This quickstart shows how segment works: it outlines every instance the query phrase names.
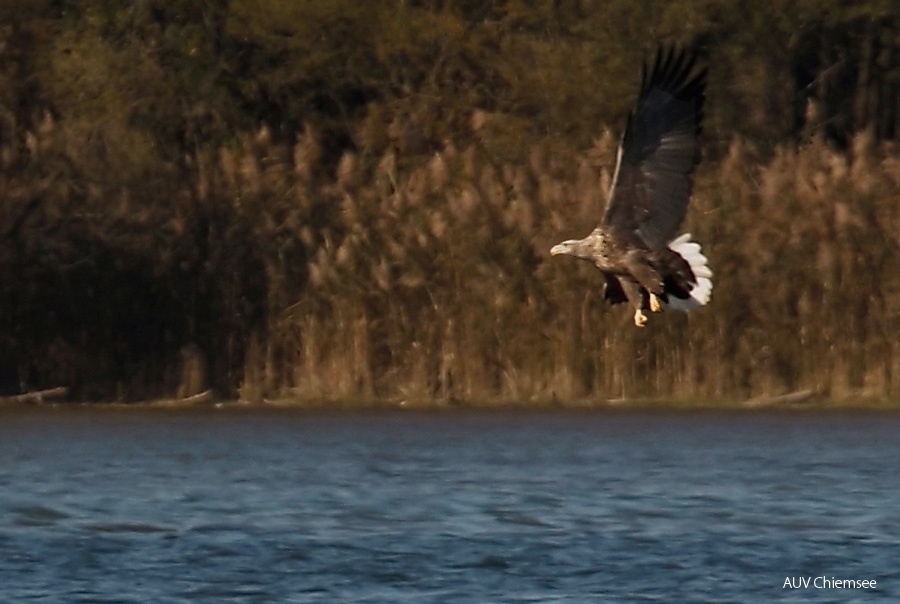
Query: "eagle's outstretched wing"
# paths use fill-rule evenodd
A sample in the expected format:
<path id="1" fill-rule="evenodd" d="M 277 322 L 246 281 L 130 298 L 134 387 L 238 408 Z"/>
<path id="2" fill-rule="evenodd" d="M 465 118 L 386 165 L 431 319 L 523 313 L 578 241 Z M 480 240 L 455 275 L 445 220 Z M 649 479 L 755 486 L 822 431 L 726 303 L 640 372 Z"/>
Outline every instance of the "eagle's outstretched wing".
<path id="1" fill-rule="evenodd" d="M 641 243 L 651 250 L 658 251 L 671 241 L 684 217 L 691 193 L 693 171 L 699 159 L 699 139 L 707 69 L 694 73 L 696 56 L 691 52 L 660 49 L 651 70 L 644 66 L 640 94 L 635 108 L 630 115 L 622 138 L 609 202 L 601 224 L 606 231 L 625 242 Z"/>

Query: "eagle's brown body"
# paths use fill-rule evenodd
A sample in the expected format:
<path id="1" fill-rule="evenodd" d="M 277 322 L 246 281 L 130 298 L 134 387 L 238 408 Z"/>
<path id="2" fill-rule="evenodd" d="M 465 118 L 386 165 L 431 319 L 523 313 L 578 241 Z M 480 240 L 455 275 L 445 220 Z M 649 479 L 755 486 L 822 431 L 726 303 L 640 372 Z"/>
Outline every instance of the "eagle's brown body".
<path id="1" fill-rule="evenodd" d="M 607 276 L 604 297 L 612 304 L 628 301 L 635 309 L 635 323 L 641 327 L 647 322 L 643 310 L 659 311 L 665 306 L 687 311 L 707 303 L 711 290 L 711 272 L 699 246 L 689 240 L 689 235 L 674 237 L 686 213 L 691 191 L 693 171 L 699 158 L 699 139 L 706 71 L 694 72 L 695 56 L 670 50 L 659 52 L 651 72 L 645 69 L 637 106 L 630 116 L 621 143 L 609 202 L 601 223 L 584 239 L 566 241 L 552 248 L 551 255 L 568 254 L 591 262 Z"/>

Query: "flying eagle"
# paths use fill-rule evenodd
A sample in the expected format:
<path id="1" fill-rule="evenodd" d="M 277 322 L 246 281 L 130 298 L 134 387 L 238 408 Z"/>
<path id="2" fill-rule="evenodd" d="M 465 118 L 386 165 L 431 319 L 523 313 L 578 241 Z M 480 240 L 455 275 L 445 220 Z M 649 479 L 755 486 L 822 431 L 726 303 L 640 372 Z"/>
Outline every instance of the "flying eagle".
<path id="1" fill-rule="evenodd" d="M 565 241 L 551 248 L 550 255 L 567 254 L 592 262 L 605 274 L 604 298 L 612 305 L 628 301 L 635 309 L 634 323 L 642 328 L 648 320 L 643 311 L 659 312 L 666 307 L 687 312 L 707 303 L 712 291 L 712 273 L 698 243 L 690 241 L 690 234 L 675 235 L 685 215 L 691 194 L 693 172 L 699 160 L 699 138 L 703 111 L 706 69 L 695 69 L 696 54 L 671 48 L 659 50 L 651 69 L 644 65 L 640 93 L 635 107 L 629 117 L 621 141 L 607 208 L 599 225 L 585 239 Z"/>

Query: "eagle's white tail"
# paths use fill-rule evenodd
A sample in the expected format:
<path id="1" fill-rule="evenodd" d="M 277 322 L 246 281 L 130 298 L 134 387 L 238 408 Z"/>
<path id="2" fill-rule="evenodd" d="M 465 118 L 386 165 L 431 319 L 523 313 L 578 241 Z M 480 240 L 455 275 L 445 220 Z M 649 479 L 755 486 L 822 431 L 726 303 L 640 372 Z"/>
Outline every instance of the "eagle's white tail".
<path id="1" fill-rule="evenodd" d="M 702 252 L 699 244 L 690 240 L 690 233 L 684 233 L 669 243 L 668 247 L 687 261 L 697 281 L 688 298 L 680 299 L 670 295 L 665 305 L 671 309 L 688 312 L 706 304 L 710 298 L 712 290 L 712 272 L 708 265 L 708 260 Z"/>

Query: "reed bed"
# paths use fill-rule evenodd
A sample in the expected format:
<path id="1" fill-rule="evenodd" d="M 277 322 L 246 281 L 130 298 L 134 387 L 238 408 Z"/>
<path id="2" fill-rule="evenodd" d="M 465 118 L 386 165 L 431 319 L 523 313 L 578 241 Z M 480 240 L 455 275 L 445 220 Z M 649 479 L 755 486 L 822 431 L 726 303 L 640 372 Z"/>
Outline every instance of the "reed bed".
<path id="1" fill-rule="evenodd" d="M 891 301 L 898 287 L 898 195 L 900 163 L 890 148 L 876 148 L 867 134 L 857 136 L 851 154 L 839 153 L 816 139 L 802 148 L 782 147 L 765 161 L 738 139 L 722 160 L 702 168 L 687 228 L 704 244 L 717 275 L 713 303 L 694 315 L 656 315 L 645 331 L 633 328 L 629 312 L 602 302 L 600 274 L 588 264 L 548 258 L 547 249 L 557 239 L 584 234 L 601 215 L 614 157 L 614 138 L 606 132 L 585 152 L 550 144 L 533 146 L 524 162 L 500 162 L 479 142 L 463 146 L 448 142 L 430 156 L 412 162 L 392 152 L 368 159 L 345 153 L 334 174 L 312 188 L 286 185 L 284 203 L 302 214 L 309 203 L 319 204 L 328 225 L 314 225 L 306 238 L 304 264 L 292 268 L 306 280 L 268 291 L 268 321 L 247 358 L 241 392 L 245 397 L 286 397 L 306 400 L 371 398 L 401 401 L 564 401 L 620 399 L 729 400 L 810 389 L 832 399 L 895 397 L 898 393 L 897 308 Z M 279 175 L 320 173 L 306 135 L 292 154 L 293 165 L 272 167 Z M 269 187 L 262 170 L 252 170 L 255 191 Z M 306 214 L 293 222 L 289 237 L 309 227 Z M 262 161 L 245 149 L 243 161 Z"/>
<path id="2" fill-rule="evenodd" d="M 548 257 L 553 242 L 587 233 L 601 215 L 615 154 L 615 138 L 606 131 L 587 150 L 548 140 L 513 153 L 498 153 L 489 136 L 490 116 L 475 114 L 469 132 L 426 153 L 401 153 L 397 144 L 380 153 L 345 152 L 336 162 L 327 160 L 315 129 L 306 128 L 291 146 L 276 142 L 265 128 L 219 148 L 198 150 L 174 173 L 147 179 L 138 173 L 112 187 L 93 186 L 88 172 L 67 162 L 70 134 L 48 117 L 39 129 L 2 148 L 5 246 L 0 260 L 9 279 L 2 293 L 4 362 L 36 384 L 68 384 L 79 398 L 126 399 L 195 394 L 213 386 L 220 395 L 254 401 L 278 398 L 305 401 L 385 401 L 427 404 L 461 401 L 546 403 L 619 399 L 732 400 L 810 389 L 832 399 L 886 399 L 900 395 L 899 311 L 895 299 L 900 287 L 900 156 L 895 148 L 859 134 L 849 152 L 840 152 L 816 139 L 801 147 L 784 146 L 764 157 L 741 139 L 734 139 L 723 156 L 702 163 L 686 228 L 703 244 L 716 275 L 712 303 L 691 316 L 669 313 L 653 316 L 647 329 L 635 329 L 627 309 L 608 307 L 602 299 L 602 275 L 587 263 Z"/>

